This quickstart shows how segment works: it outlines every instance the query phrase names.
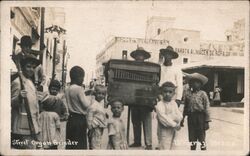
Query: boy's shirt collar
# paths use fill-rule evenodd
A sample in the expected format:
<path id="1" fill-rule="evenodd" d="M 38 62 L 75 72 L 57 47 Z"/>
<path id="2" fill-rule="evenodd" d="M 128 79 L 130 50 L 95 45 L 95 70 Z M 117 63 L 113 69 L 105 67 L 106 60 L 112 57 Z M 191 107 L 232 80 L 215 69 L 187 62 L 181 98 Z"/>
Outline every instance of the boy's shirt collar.
<path id="1" fill-rule="evenodd" d="M 194 91 L 193 88 L 191 88 L 189 89 L 191 93 L 199 93 L 197 92 L 201 91 L 201 89 Z"/>

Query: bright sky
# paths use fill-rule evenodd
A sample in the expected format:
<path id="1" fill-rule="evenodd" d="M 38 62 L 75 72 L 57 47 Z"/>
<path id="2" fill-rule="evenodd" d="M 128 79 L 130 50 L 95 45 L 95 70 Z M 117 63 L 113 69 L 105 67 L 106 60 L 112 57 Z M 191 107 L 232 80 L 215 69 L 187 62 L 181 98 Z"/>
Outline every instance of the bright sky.
<path id="1" fill-rule="evenodd" d="M 248 2 L 226 1 L 204 2 L 206 1 L 191 1 L 187 2 L 175 1 L 164 1 L 166 2 L 158 1 L 108 1 L 106 2 L 97 1 L 93 2 L 79 2 L 68 5 L 66 9 L 66 25 L 68 41 L 68 51 L 70 54 L 70 58 L 68 66 L 68 69 L 75 65 L 83 66 L 87 74 L 84 82 L 89 81 L 95 71 L 95 60 L 96 54 L 100 52 L 109 38 L 113 36 L 136 37 L 144 38 L 145 36 L 146 20 L 152 16 L 175 17 L 176 19 L 173 27 L 178 28 L 197 30 L 201 31 L 201 39 L 208 40 L 225 40 L 225 36 L 224 33 L 226 29 L 232 28 L 234 20 L 235 21 L 243 18 L 248 19 Z"/>

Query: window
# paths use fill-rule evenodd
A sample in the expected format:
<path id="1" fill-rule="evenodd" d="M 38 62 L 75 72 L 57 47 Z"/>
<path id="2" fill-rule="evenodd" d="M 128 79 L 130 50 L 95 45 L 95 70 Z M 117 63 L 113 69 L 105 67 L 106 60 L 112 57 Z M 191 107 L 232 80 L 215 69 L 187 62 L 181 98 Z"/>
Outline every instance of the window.
<path id="1" fill-rule="evenodd" d="M 127 58 L 127 50 L 123 50 L 122 53 L 122 59 L 126 60 Z"/>
<path id="2" fill-rule="evenodd" d="M 232 36 L 230 35 L 227 36 L 227 41 L 232 41 Z"/>
<path id="3" fill-rule="evenodd" d="M 32 42 L 35 43 L 39 40 L 40 36 L 39 36 L 37 28 L 32 27 L 31 36 Z"/>
<path id="4" fill-rule="evenodd" d="M 243 94 L 244 92 L 244 74 L 239 74 L 241 75 L 237 75 L 237 94 Z"/>
<path id="5" fill-rule="evenodd" d="M 158 36 L 161 32 L 161 29 L 159 28 L 158 27 L 157 34 Z"/>
<path id="6" fill-rule="evenodd" d="M 50 45 L 49 44 L 49 38 L 47 38 L 46 41 L 46 47 L 48 51 Z"/>
<path id="7" fill-rule="evenodd" d="M 17 41 L 18 43 L 19 39 L 15 36 L 13 36 L 13 41 L 12 50 L 12 54 L 15 54 L 16 50 Z"/>
<path id="8" fill-rule="evenodd" d="M 33 12 L 35 12 L 39 17 L 40 15 L 40 7 L 33 7 L 31 8 Z"/>
<path id="9" fill-rule="evenodd" d="M 184 37 L 184 42 L 187 42 L 188 41 L 188 37 Z"/>
<path id="10" fill-rule="evenodd" d="M 188 58 L 183 58 L 183 64 L 187 64 L 188 62 Z"/>
<path id="11" fill-rule="evenodd" d="M 229 45 L 229 51 L 232 51 L 233 50 L 233 46 L 231 45 Z"/>
<path id="12" fill-rule="evenodd" d="M 15 16 L 15 13 L 11 10 L 11 13 L 10 16 L 12 20 Z"/>

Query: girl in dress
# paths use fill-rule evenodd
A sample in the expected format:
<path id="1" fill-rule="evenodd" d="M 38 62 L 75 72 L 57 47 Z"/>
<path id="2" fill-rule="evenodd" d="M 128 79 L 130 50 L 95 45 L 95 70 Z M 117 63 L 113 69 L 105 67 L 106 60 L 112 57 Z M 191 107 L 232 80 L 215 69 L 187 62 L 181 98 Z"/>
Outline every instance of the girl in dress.
<path id="1" fill-rule="evenodd" d="M 41 141 L 45 143 L 43 147 L 45 149 L 57 149 L 57 145 L 58 146 L 56 143 L 60 140 L 60 119 L 59 115 L 55 112 L 54 113 L 54 109 L 52 106 L 56 99 L 52 97 L 48 97 L 52 99 L 48 100 L 47 100 L 42 103 L 44 111 L 40 114 L 41 132 Z"/>
<path id="2" fill-rule="evenodd" d="M 104 129 L 105 128 L 107 127 L 107 118 L 106 111 L 104 107 L 104 105 L 102 105 L 102 101 L 103 101 L 106 95 L 106 89 L 104 86 L 100 85 L 96 85 L 95 88 L 94 93 L 95 97 L 94 101 L 90 106 L 88 110 L 87 119 L 88 126 L 89 132 L 88 130 L 89 145 L 89 149 L 101 149 L 102 138 Z"/>

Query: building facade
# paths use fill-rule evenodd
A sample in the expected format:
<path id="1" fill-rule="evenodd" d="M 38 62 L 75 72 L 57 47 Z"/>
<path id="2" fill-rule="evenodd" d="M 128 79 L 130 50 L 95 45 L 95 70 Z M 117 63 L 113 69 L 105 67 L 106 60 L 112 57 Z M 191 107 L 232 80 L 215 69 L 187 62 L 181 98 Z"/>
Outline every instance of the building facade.
<path id="1" fill-rule="evenodd" d="M 200 40 L 200 31 L 173 28 L 173 24 L 176 18 L 162 17 L 151 17 L 147 22 L 145 38 L 136 38 L 118 37 L 114 37 L 111 41 L 107 43 L 105 48 L 96 56 L 96 73 L 97 79 L 102 81 L 103 77 L 103 70 L 104 68 L 102 64 L 106 62 L 110 59 L 132 59 L 129 54 L 138 47 L 137 46 L 143 47 L 145 50 L 151 52 L 151 57 L 147 61 L 159 63 L 159 49 L 165 48 L 169 45 L 173 47 L 174 49 L 179 55 L 178 59 L 173 60 L 173 64 L 182 68 L 184 68 L 186 64 L 194 64 L 197 62 L 202 62 L 225 59 L 229 60 L 237 58 L 240 62 L 244 62 L 244 38 L 245 28 L 244 19 L 235 22 L 233 28 L 225 32 L 226 41 L 216 41 Z M 209 81 L 214 84 L 207 90 L 211 91 L 213 87 L 217 84 L 223 84 L 220 82 L 225 81 L 225 77 L 223 73 L 219 69 L 219 74 L 216 70 L 208 76 L 214 80 Z M 244 75 L 244 66 L 241 66 L 236 73 L 240 75 L 240 78 L 236 78 L 232 81 L 238 88 L 242 87 L 241 83 L 242 79 L 242 73 Z M 225 101 L 235 100 L 239 100 L 245 93 L 240 92 L 238 97 L 232 99 L 222 99 Z M 225 97 L 229 97 L 229 93 L 225 93 L 224 90 Z M 226 70 L 231 70 L 231 68 L 222 67 Z M 197 70 L 191 70 L 187 69 L 187 71 L 193 72 Z M 224 85 L 223 83 L 224 88 L 228 87 L 229 84 Z M 218 74 L 222 75 L 218 77 Z M 228 80 L 229 83 L 232 80 Z"/>
<path id="2" fill-rule="evenodd" d="M 174 62 L 175 65 L 179 65 L 207 60 L 218 59 L 226 57 L 244 56 L 244 37 L 242 36 L 244 29 L 241 27 L 244 27 L 244 20 L 239 20 L 231 31 L 226 32 L 231 32 L 240 31 L 240 37 L 233 37 L 234 40 L 230 41 L 206 41 L 200 39 L 200 32 L 195 30 L 189 30 L 172 28 L 175 18 L 163 17 L 152 17 L 147 21 L 146 34 L 146 39 L 140 38 L 134 38 L 114 37 L 98 55 L 97 53 L 96 61 L 97 67 L 96 71 L 97 79 L 102 73 L 102 63 L 110 59 L 121 59 L 123 51 L 128 54 L 128 59 L 131 59 L 129 54 L 138 46 L 142 46 L 147 51 L 151 52 L 151 57 L 148 61 L 159 63 L 159 50 L 169 45 L 173 47 L 175 51 L 179 53 L 179 56 Z M 239 38 L 240 40 L 235 41 L 235 38 Z M 157 44 L 162 43 L 164 44 Z"/>
<path id="3" fill-rule="evenodd" d="M 10 30 L 11 36 L 11 40 L 10 42 L 12 46 L 12 52 L 10 52 L 10 55 L 15 54 L 19 51 L 20 51 L 20 46 L 17 45 L 17 44 L 23 35 L 27 35 L 31 36 L 32 40 L 32 42 L 35 44 L 32 49 L 39 50 L 40 43 L 39 40 L 40 34 L 39 32 L 41 16 L 40 13 L 40 8 L 36 8 L 18 7 L 12 7 L 10 11 L 10 16 L 11 26 Z M 11 71 L 16 71 L 16 68 L 13 62 L 12 61 L 11 67 Z"/>
<path id="4" fill-rule="evenodd" d="M 167 40 L 147 39 L 136 38 L 120 37 L 114 37 L 106 46 L 101 53 L 99 53 L 96 57 L 96 72 L 97 80 L 99 80 L 103 78 L 103 72 L 104 68 L 102 64 L 106 62 L 111 59 L 120 59 L 133 60 L 133 59 L 130 55 L 131 52 L 135 50 L 138 46 L 142 47 L 151 54 L 151 57 L 145 61 L 156 62 L 158 63 L 159 59 L 159 55 L 158 53 L 159 49 L 167 47 L 169 44 Z"/>
<path id="5" fill-rule="evenodd" d="M 244 95 L 244 75 L 245 63 L 244 59 L 238 57 L 230 58 L 229 58 L 225 57 L 227 58 L 215 59 L 201 62 L 191 63 L 183 66 L 182 70 L 187 73 L 199 72 L 200 73 L 208 77 L 209 81 L 208 82 L 204 87 L 203 85 L 203 90 L 207 92 L 208 96 L 210 94 L 209 93 L 214 91 L 215 87 L 217 87 L 221 88 L 221 101 L 224 102 L 239 102 L 243 99 Z"/>

